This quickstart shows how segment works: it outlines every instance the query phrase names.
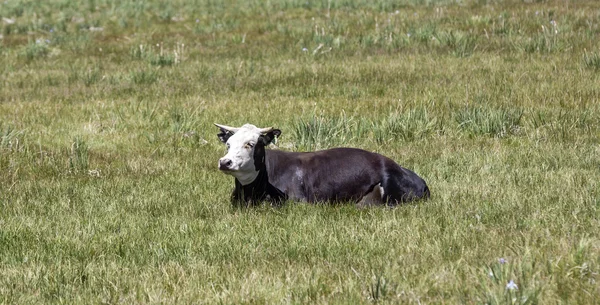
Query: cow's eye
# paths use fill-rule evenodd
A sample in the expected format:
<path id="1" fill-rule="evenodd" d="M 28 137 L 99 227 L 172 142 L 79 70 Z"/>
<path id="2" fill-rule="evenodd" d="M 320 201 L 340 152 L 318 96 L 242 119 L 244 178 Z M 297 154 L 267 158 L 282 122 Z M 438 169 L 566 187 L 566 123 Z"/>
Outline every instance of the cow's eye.
<path id="1" fill-rule="evenodd" d="M 230 148 L 230 144 L 228 143 L 226 145 L 228 151 Z"/>
<path id="2" fill-rule="evenodd" d="M 252 143 L 246 143 L 245 147 L 248 149 L 252 148 L 253 146 L 254 148 L 254 144 Z"/>

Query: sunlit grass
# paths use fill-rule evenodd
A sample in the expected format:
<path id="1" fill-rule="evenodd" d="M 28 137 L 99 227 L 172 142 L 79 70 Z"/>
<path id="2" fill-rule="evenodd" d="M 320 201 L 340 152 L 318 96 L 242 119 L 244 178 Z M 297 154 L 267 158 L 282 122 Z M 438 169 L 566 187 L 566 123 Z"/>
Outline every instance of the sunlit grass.
<path id="1" fill-rule="evenodd" d="M 600 54 L 596 52 L 590 52 L 592 53 L 585 52 L 583 59 L 585 66 L 591 69 L 593 69 L 597 71 L 600 70 Z"/>
<path id="2" fill-rule="evenodd" d="M 600 216 L 600 98 L 598 1 L 416 1 L 193 1 L 8 1 L 0 7 L 0 303 L 384 303 L 591 304 L 600 298 L 600 240 L 597 229 Z M 267 205 L 251 209 L 234 209 L 228 200 L 234 182 L 215 168 L 224 151 L 212 124 L 273 126 L 283 131 L 274 148 L 300 152 L 346 145 L 382 153 L 425 178 L 432 192 L 431 200 L 394 208 L 357 209 L 354 205 L 312 205 L 290 201 L 278 209 Z"/>

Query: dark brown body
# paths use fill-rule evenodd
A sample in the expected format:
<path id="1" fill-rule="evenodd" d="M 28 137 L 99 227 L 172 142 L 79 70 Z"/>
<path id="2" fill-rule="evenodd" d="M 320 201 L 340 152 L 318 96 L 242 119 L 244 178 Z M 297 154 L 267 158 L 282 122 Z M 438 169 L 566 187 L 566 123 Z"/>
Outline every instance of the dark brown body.
<path id="1" fill-rule="evenodd" d="M 430 193 L 425 181 L 413 172 L 402 167 L 392 160 L 379 154 L 353 148 L 335 148 L 316 152 L 287 152 L 276 150 L 263 150 L 265 154 L 265 162 L 269 184 L 278 190 L 280 194 L 269 194 L 273 197 L 282 198 L 281 193 L 288 199 L 310 202 L 320 202 L 343 201 L 358 202 L 376 187 L 382 187 L 381 203 L 392 205 L 417 199 L 430 197 Z M 239 188 L 236 182 L 236 190 Z"/>

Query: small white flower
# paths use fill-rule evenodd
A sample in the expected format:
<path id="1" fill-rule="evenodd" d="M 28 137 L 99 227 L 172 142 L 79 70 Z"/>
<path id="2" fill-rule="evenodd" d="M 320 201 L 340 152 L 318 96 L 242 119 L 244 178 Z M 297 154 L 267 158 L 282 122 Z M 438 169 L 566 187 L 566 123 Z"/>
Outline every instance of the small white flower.
<path id="1" fill-rule="evenodd" d="M 518 290 L 518 287 L 516 283 L 515 284 L 513 280 L 511 280 L 507 283 L 506 288 L 508 290 Z"/>
<path id="2" fill-rule="evenodd" d="M 504 264 L 508 261 L 504 258 L 499 258 L 498 261 L 500 264 Z"/>
<path id="3" fill-rule="evenodd" d="M 196 19 L 196 23 L 199 23 L 199 19 Z"/>
<path id="4" fill-rule="evenodd" d="M 307 52 L 309 50 L 306 48 L 302 48 L 303 53 L 304 52 Z"/>
<path id="5" fill-rule="evenodd" d="M 489 277 L 493 278 L 494 276 L 494 275 L 493 271 L 490 270 L 488 274 L 489 276 Z"/>
<path id="6" fill-rule="evenodd" d="M 406 34 L 408 38 L 410 38 L 412 34 L 410 33 L 408 33 Z"/>

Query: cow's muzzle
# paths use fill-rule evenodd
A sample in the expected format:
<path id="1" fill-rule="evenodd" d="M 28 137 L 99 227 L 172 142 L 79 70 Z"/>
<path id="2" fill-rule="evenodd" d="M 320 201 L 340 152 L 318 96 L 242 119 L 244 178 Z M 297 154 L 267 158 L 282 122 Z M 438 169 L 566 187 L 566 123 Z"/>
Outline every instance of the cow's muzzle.
<path id="1" fill-rule="evenodd" d="M 219 169 L 223 171 L 226 171 L 231 170 L 232 162 L 233 164 L 232 160 L 223 158 L 219 160 Z"/>

